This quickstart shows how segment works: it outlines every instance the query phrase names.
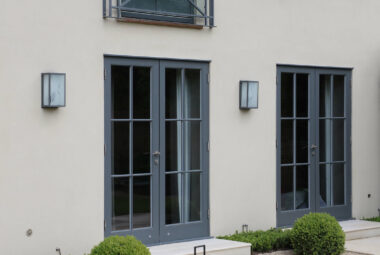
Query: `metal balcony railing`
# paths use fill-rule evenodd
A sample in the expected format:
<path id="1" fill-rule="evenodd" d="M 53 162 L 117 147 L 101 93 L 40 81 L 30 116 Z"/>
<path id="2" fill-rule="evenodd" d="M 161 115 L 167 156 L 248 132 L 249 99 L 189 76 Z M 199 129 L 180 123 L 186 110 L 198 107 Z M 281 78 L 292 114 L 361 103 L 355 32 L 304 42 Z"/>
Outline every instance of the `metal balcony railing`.
<path id="1" fill-rule="evenodd" d="M 103 0 L 103 18 L 109 18 L 122 19 L 130 17 L 134 18 L 143 19 L 148 19 L 178 23 L 184 23 L 208 27 L 214 27 L 214 0 L 181 0 L 190 7 L 191 11 L 187 12 L 176 12 L 157 10 L 134 8 L 129 7 L 128 4 L 131 0 Z M 156 0 L 156 2 L 162 0 Z M 143 0 L 137 0 L 140 1 L 145 1 Z"/>

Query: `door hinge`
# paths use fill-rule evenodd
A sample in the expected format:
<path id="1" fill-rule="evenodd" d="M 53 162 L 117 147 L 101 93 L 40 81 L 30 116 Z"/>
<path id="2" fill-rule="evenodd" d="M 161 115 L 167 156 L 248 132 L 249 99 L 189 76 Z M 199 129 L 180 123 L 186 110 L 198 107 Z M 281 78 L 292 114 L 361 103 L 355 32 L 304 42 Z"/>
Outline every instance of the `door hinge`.
<path id="1" fill-rule="evenodd" d="M 208 141 L 207 148 L 208 152 L 210 152 L 210 141 Z"/>
<path id="2" fill-rule="evenodd" d="M 276 138 L 276 145 L 275 143 L 277 149 L 278 145 L 278 140 Z"/>
<path id="3" fill-rule="evenodd" d="M 107 224 L 105 219 L 104 222 L 104 230 L 106 230 Z"/>
<path id="4" fill-rule="evenodd" d="M 105 67 L 104 69 L 104 80 L 106 80 L 107 75 L 107 71 Z"/>
<path id="5" fill-rule="evenodd" d="M 210 83 L 210 73 L 208 73 L 208 83 Z"/>
<path id="6" fill-rule="evenodd" d="M 350 145 L 352 145 L 352 136 L 350 136 Z"/>
<path id="7" fill-rule="evenodd" d="M 106 156 L 106 144 L 104 144 L 104 156 Z"/>
<path id="8" fill-rule="evenodd" d="M 208 209 L 207 214 L 208 219 L 210 219 L 210 209 Z"/>
<path id="9" fill-rule="evenodd" d="M 278 202 L 276 202 L 276 210 L 278 210 Z"/>

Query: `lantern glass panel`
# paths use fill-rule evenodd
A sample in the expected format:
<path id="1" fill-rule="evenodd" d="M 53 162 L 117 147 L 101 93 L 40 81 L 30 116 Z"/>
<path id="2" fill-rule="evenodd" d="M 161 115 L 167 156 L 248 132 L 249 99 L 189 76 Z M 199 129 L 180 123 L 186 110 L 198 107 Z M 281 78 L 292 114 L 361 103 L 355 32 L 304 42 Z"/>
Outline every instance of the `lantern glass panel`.
<path id="1" fill-rule="evenodd" d="M 61 74 L 53 74 L 51 75 L 50 84 L 50 106 L 54 107 L 57 106 L 64 106 L 65 104 L 65 76 Z"/>
<path id="2" fill-rule="evenodd" d="M 248 97 L 247 108 L 257 108 L 258 106 L 258 83 L 256 82 L 249 82 L 248 91 Z"/>
<path id="3" fill-rule="evenodd" d="M 50 103 L 49 98 L 49 76 L 48 74 L 44 74 L 43 77 L 43 106 L 49 106 Z"/>
<path id="4" fill-rule="evenodd" d="M 248 83 L 246 82 L 242 82 L 241 85 L 241 100 L 240 104 L 241 103 L 240 107 L 243 108 L 247 108 L 248 90 L 247 92 L 248 88 Z"/>

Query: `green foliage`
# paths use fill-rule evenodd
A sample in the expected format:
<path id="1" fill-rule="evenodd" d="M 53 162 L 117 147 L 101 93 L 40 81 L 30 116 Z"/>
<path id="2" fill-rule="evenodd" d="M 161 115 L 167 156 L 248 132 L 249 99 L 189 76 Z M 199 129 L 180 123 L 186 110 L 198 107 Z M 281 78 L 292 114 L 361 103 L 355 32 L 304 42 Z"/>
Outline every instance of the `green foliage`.
<path id="1" fill-rule="evenodd" d="M 90 255 L 150 255 L 148 248 L 138 240 L 131 236 L 112 236 L 107 238 L 98 245 L 94 247 L 91 251 Z"/>
<path id="2" fill-rule="evenodd" d="M 380 222 L 380 216 L 379 217 L 367 218 L 363 220 L 369 221 Z"/>
<path id="3" fill-rule="evenodd" d="M 251 231 L 233 234 L 233 235 L 217 237 L 220 239 L 223 239 L 243 242 L 250 243 L 253 251 L 260 252 L 266 252 L 276 250 L 280 250 L 291 249 L 290 234 L 290 230 L 271 229 L 267 231 Z"/>
<path id="4" fill-rule="evenodd" d="M 325 213 L 310 213 L 298 219 L 295 223 L 290 235 L 292 245 L 296 254 L 309 255 L 339 255 L 344 251 L 345 235 L 340 225 L 334 217 Z"/>

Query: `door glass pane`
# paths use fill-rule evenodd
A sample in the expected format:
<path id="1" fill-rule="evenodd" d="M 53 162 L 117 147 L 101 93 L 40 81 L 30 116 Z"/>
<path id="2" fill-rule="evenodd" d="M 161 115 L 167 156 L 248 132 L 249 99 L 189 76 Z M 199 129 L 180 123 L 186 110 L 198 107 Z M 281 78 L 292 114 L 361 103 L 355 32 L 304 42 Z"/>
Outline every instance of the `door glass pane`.
<path id="1" fill-rule="evenodd" d="M 345 120 L 341 119 L 336 119 L 334 120 L 333 121 L 333 160 L 336 161 L 343 161 L 344 159 L 344 144 L 345 146 L 344 137 L 345 131 L 344 126 Z"/>
<path id="2" fill-rule="evenodd" d="M 133 117 L 136 119 L 150 119 L 150 78 L 150 68 L 146 67 L 133 67 Z"/>
<path id="3" fill-rule="evenodd" d="M 129 206 L 130 208 L 129 198 L 130 200 L 129 193 L 130 195 L 129 186 L 129 178 L 114 178 L 112 182 L 112 206 L 113 210 L 112 211 L 113 215 L 112 216 L 112 230 L 126 230 L 130 228 L 130 217 L 129 213 L 130 211 Z"/>
<path id="4" fill-rule="evenodd" d="M 281 163 L 284 164 L 289 163 L 293 163 L 293 142 L 294 144 L 293 135 L 293 120 L 282 120 L 281 123 Z"/>
<path id="5" fill-rule="evenodd" d="M 281 73 L 281 117 L 293 117 L 293 73 Z"/>
<path id="6" fill-rule="evenodd" d="M 296 77 L 296 103 L 297 117 L 308 117 L 308 86 L 309 88 L 308 79 L 308 74 L 297 74 Z"/>
<path id="7" fill-rule="evenodd" d="M 200 118 L 200 70 L 191 69 L 187 69 L 186 71 L 185 69 L 184 90 L 184 104 L 183 108 L 184 112 L 184 118 L 188 119 L 189 118 Z"/>
<path id="8" fill-rule="evenodd" d="M 200 219 L 201 205 L 201 187 L 200 189 L 201 181 L 201 174 L 199 173 L 193 173 L 189 174 L 185 174 L 184 177 L 184 183 L 186 188 L 185 193 L 185 221 L 188 222 L 199 221 Z"/>
<path id="9" fill-rule="evenodd" d="M 166 113 L 166 119 L 178 119 L 182 117 L 182 93 L 181 86 L 182 82 L 181 75 L 181 70 L 179 69 L 166 69 L 165 74 L 165 91 L 166 97 L 165 96 Z"/>
<path id="10" fill-rule="evenodd" d="M 344 205 L 345 203 L 345 190 L 344 186 L 345 180 L 344 168 L 344 164 L 334 164 L 333 169 L 333 197 L 334 205 Z"/>
<path id="11" fill-rule="evenodd" d="M 320 75 L 319 93 L 320 113 L 320 117 L 331 117 L 331 90 L 331 76 L 329 75 Z"/>
<path id="12" fill-rule="evenodd" d="M 299 163 L 307 163 L 308 161 L 308 157 L 309 147 L 308 142 L 309 138 L 308 133 L 308 120 L 297 120 L 296 123 L 296 162 Z"/>
<path id="13" fill-rule="evenodd" d="M 112 153 L 112 174 L 129 174 L 129 169 L 130 151 L 129 146 L 130 148 L 130 141 L 129 137 L 130 137 L 129 131 L 130 123 L 128 122 L 114 122 L 112 125 Z"/>
<path id="14" fill-rule="evenodd" d="M 344 86 L 344 76 L 342 75 L 336 75 L 334 76 L 333 99 L 333 107 L 334 117 L 344 117 L 344 108 L 345 104 L 344 99 L 344 95 L 345 91 Z"/>
<path id="15" fill-rule="evenodd" d="M 320 207 L 324 207 L 331 206 L 332 191 L 331 193 L 332 182 L 331 165 L 331 164 L 322 164 L 324 165 L 320 165 L 320 192 L 319 203 Z"/>
<path id="16" fill-rule="evenodd" d="M 187 170 L 200 170 L 200 122 L 198 121 L 185 121 L 184 124 L 184 132 L 183 130 L 184 136 L 184 169 Z"/>
<path id="17" fill-rule="evenodd" d="M 181 140 L 182 129 L 181 122 L 179 121 L 169 121 L 171 122 L 166 122 L 166 128 L 165 130 L 166 134 L 165 138 L 166 142 L 165 147 L 166 151 L 165 156 L 166 167 L 166 171 L 180 171 L 181 169 L 181 161 L 182 157 L 181 155 L 182 143 L 181 145 L 182 139 Z"/>
<path id="18" fill-rule="evenodd" d="M 309 208 L 309 176 L 308 172 L 309 167 L 307 166 L 297 166 L 296 169 L 296 209 L 304 209 Z"/>
<path id="19" fill-rule="evenodd" d="M 182 13 L 191 14 L 192 12 L 192 8 L 190 4 L 187 0 L 157 0 L 157 10 L 160 11 L 171 12 Z"/>
<path id="20" fill-rule="evenodd" d="M 294 199 L 293 178 L 293 167 L 282 167 L 281 170 L 281 210 L 285 211 L 288 210 L 293 210 L 294 208 Z"/>
<path id="21" fill-rule="evenodd" d="M 148 227 L 151 225 L 151 176 L 140 176 L 138 177 L 133 177 L 133 229 L 139 228 Z"/>
<path id="22" fill-rule="evenodd" d="M 151 155 L 151 137 L 150 139 L 151 133 L 150 122 L 134 122 L 133 125 L 133 169 L 134 173 L 145 173 L 150 172 L 150 168 L 151 162 L 150 163 Z"/>
<path id="23" fill-rule="evenodd" d="M 156 8 L 156 0 L 121 0 L 121 5 L 125 7 L 131 8 L 142 9 L 151 10 L 155 10 Z"/>
<path id="24" fill-rule="evenodd" d="M 319 161 L 322 162 L 331 162 L 331 137 L 332 131 L 331 133 L 332 124 L 331 126 L 332 120 L 326 119 L 324 119 L 319 121 L 319 139 L 320 147 L 319 154 L 320 152 L 320 157 Z"/>
<path id="25" fill-rule="evenodd" d="M 165 188 L 166 192 L 165 193 L 165 224 L 174 224 L 182 222 L 182 179 L 181 181 L 182 174 L 167 174 L 165 180 Z"/>
<path id="26" fill-rule="evenodd" d="M 130 67 L 126 66 L 112 66 L 111 71 L 111 83 L 112 105 L 112 117 L 115 118 L 129 119 L 129 105 L 130 105 L 129 101 L 130 89 L 129 85 L 130 81 L 130 75 L 129 71 Z"/>

